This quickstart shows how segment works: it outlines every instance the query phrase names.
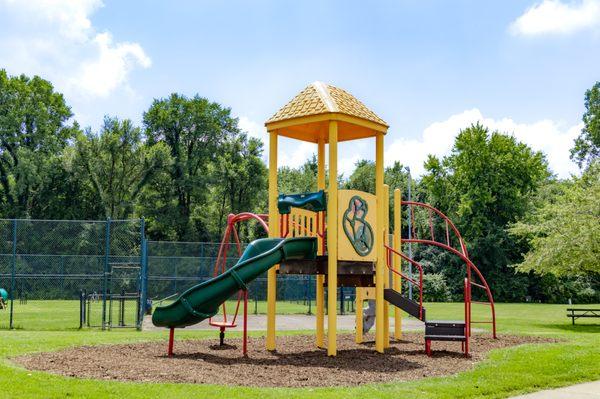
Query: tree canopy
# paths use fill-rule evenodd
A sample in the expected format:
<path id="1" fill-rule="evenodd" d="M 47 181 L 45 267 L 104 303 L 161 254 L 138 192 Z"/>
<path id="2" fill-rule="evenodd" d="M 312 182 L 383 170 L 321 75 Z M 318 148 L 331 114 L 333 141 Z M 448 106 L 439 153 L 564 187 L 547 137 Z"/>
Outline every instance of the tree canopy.
<path id="1" fill-rule="evenodd" d="M 529 215 L 521 221 L 514 224 L 510 230 L 513 234 L 527 238 L 532 248 L 525 254 L 522 262 L 517 266 L 520 271 L 532 271 L 542 274 L 554 274 L 558 276 L 573 276 L 593 274 L 600 275 L 600 162 L 594 162 L 583 175 L 572 182 L 565 182 L 561 184 L 558 190 Z"/>
<path id="2" fill-rule="evenodd" d="M 1 200 L 5 205 L 3 215 L 10 217 L 30 217 L 40 202 L 39 192 L 43 190 L 49 180 L 49 176 L 63 151 L 78 129 L 76 124 L 71 125 L 67 124 L 72 114 L 62 95 L 55 92 L 51 83 L 39 77 L 29 78 L 24 75 L 9 77 L 5 70 L 0 70 L 0 183 L 2 187 Z"/>
<path id="3" fill-rule="evenodd" d="M 506 231 L 507 226 L 523 217 L 537 188 L 550 176 L 546 162 L 542 153 L 534 151 L 511 136 L 497 132 L 493 132 L 478 123 L 461 131 L 455 141 L 451 154 L 441 159 L 430 156 L 425 166 L 427 173 L 422 179 L 421 190 L 426 192 L 427 201 L 441 210 L 453 220 L 467 242 L 471 257 L 487 278 L 499 298 L 512 299 L 523 298 L 527 284 L 526 280 L 517 278 L 510 266 L 520 260 L 521 249 Z"/>
<path id="4" fill-rule="evenodd" d="M 580 134 L 576 140 L 574 146 L 571 150 L 571 158 L 577 161 L 580 167 L 591 163 L 600 156 L 600 82 L 596 82 L 591 89 L 587 90 L 585 94 L 585 112 L 583 116 L 583 120 L 584 126 Z"/>

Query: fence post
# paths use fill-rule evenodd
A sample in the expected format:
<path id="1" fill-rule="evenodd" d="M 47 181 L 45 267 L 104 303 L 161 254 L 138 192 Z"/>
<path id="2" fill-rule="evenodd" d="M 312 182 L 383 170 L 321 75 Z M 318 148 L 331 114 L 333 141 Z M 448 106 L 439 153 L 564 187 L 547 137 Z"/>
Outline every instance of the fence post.
<path id="1" fill-rule="evenodd" d="M 12 241 L 12 250 L 11 273 L 11 278 L 10 297 L 11 301 L 10 306 L 10 314 L 9 329 L 13 329 L 13 322 L 14 300 L 14 296 L 16 281 L 16 263 L 17 241 L 17 220 L 13 218 Z"/>
<path id="2" fill-rule="evenodd" d="M 106 302 L 108 291 L 108 278 L 109 268 L 110 246 L 110 229 L 111 221 L 110 217 L 106 219 L 105 236 L 105 250 L 104 269 L 103 288 L 102 311 L 102 330 L 106 330 Z"/>
<path id="3" fill-rule="evenodd" d="M 141 331 L 146 308 L 147 297 L 148 281 L 148 261 L 147 244 L 147 240 L 145 236 L 145 221 L 143 217 L 141 220 L 141 257 L 140 290 L 140 306 L 138 318 L 138 324 L 137 329 Z"/>

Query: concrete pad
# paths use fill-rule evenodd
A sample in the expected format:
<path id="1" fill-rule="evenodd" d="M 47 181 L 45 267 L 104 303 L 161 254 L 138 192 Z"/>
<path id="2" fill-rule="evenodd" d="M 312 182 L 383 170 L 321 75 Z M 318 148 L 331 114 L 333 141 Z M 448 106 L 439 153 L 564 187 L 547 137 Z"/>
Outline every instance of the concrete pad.
<path id="1" fill-rule="evenodd" d="M 596 381 L 594 382 L 584 383 L 566 387 L 556 389 L 540 391 L 534 393 L 516 396 L 509 399 L 596 399 L 600 399 L 600 381 Z"/>

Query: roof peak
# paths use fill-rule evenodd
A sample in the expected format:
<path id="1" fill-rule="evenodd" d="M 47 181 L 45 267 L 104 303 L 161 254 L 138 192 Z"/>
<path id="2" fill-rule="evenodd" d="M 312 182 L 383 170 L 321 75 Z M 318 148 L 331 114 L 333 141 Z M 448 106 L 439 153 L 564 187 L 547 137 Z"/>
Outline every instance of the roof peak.
<path id="1" fill-rule="evenodd" d="M 349 93 L 342 89 L 332 85 L 319 81 L 315 81 L 309 85 L 285 105 L 266 122 L 266 124 L 307 116 L 331 113 L 339 113 L 367 120 L 387 127 L 387 123 L 368 108 L 364 104 Z"/>

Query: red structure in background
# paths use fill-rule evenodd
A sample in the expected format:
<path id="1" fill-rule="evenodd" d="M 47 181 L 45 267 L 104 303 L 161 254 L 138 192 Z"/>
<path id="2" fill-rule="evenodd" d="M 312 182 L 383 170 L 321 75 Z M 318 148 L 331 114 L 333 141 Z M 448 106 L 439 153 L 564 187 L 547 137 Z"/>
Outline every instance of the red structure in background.
<path id="1" fill-rule="evenodd" d="M 240 258 L 243 251 L 236 226 L 238 223 L 251 220 L 256 220 L 268 235 L 268 215 L 258 214 L 244 212 L 239 214 L 229 214 L 227 218 L 227 226 L 221 242 L 213 271 L 213 278 L 223 273 L 227 270 L 227 259 L 231 244 L 234 244 L 237 250 L 237 254 Z M 243 354 L 247 355 L 247 307 L 248 297 L 246 289 L 238 291 L 238 298 L 233 316 L 228 318 L 227 307 L 226 300 L 222 305 L 222 320 L 213 320 L 214 317 L 209 318 L 209 326 L 218 327 L 220 331 L 220 342 L 223 346 L 225 333 L 227 328 L 233 328 L 237 326 L 236 322 L 239 311 L 240 304 L 243 300 L 244 305 L 243 322 Z M 168 357 L 173 356 L 174 328 L 170 328 L 168 348 Z"/>
<path id="2" fill-rule="evenodd" d="M 219 250 L 213 271 L 213 276 L 215 277 L 223 273 L 227 270 L 227 259 L 231 244 L 234 244 L 237 251 L 238 257 L 241 257 L 243 252 L 236 225 L 241 222 L 252 220 L 256 220 L 268 235 L 269 230 L 266 222 L 268 215 L 262 215 L 246 212 L 237 214 L 229 214 L 227 220 L 227 226 L 220 245 Z M 240 290 L 238 294 L 237 302 L 233 316 L 228 318 L 227 309 L 227 300 L 222 305 L 222 320 L 215 321 L 213 317 L 209 319 L 209 325 L 220 328 L 220 344 L 223 345 L 224 341 L 225 332 L 227 328 L 233 328 L 237 326 L 236 322 L 239 311 L 240 304 L 243 300 L 244 309 L 243 316 L 243 354 L 247 355 L 247 308 L 248 296 L 246 290 Z"/>

